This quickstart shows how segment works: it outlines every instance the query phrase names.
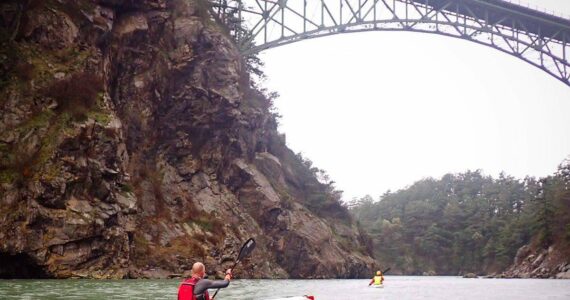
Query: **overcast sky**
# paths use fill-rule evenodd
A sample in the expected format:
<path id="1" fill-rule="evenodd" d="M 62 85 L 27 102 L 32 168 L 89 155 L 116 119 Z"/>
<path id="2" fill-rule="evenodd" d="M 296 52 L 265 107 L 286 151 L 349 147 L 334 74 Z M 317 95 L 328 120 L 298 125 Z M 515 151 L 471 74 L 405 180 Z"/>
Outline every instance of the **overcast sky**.
<path id="1" fill-rule="evenodd" d="M 275 104 L 282 115 L 280 131 L 286 134 L 288 144 L 295 152 L 301 152 L 330 174 L 344 194 L 345 200 L 369 194 L 376 198 L 388 189 L 397 190 L 425 177 L 439 177 L 446 173 L 482 169 L 485 174 L 496 175 L 502 171 L 517 177 L 542 176 L 553 173 L 560 162 L 570 154 L 570 88 L 542 71 L 518 59 L 488 47 L 453 38 L 409 32 L 369 32 L 338 35 L 305 41 L 265 51 L 261 56 L 266 63 L 267 87 L 282 94 Z M 570 0 L 524 0 L 554 12 L 570 15 Z"/>

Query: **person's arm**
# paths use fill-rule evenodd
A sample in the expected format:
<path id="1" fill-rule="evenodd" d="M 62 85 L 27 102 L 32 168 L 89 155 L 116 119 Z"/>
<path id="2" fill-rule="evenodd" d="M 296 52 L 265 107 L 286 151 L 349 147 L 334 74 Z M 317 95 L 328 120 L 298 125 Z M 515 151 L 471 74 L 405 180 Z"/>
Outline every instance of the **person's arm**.
<path id="1" fill-rule="evenodd" d="M 199 295 L 204 294 L 206 290 L 211 289 L 224 288 L 228 286 L 232 277 L 231 270 L 227 270 L 225 278 L 224 280 L 218 280 L 214 281 L 206 279 L 202 279 L 198 281 L 198 282 L 194 288 L 193 293 L 195 295 Z"/>
<path id="2" fill-rule="evenodd" d="M 374 278 L 372 279 L 371 280 L 369 284 L 369 286 L 373 284 L 374 282 Z"/>
<path id="3" fill-rule="evenodd" d="M 223 288 L 227 287 L 230 283 L 230 281 L 228 280 L 216 280 L 216 281 L 205 279 L 203 279 L 198 281 L 198 282 L 195 286 L 193 291 L 194 295 L 199 295 L 203 294 L 206 290 L 210 289 Z"/>

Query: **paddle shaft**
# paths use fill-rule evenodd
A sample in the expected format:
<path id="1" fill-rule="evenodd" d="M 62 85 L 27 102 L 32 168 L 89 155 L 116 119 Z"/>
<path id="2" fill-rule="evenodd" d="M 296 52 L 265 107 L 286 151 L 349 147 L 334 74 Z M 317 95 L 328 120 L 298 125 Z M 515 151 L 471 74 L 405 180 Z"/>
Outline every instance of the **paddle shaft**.
<path id="1" fill-rule="evenodd" d="M 237 265 L 240 261 L 241 260 L 237 260 L 230 269 L 233 273 L 233 270 Z M 210 299 L 213 300 L 216 296 L 218 292 L 219 292 L 221 288 L 218 288 L 214 294 Z"/>
<path id="2" fill-rule="evenodd" d="M 233 265 L 230 269 L 230 272 L 233 272 L 233 270 L 243 258 L 247 257 L 252 252 L 255 247 L 255 241 L 252 237 L 246 241 L 241 248 L 237 258 Z M 219 287 L 211 298 L 211 300 L 213 300 L 217 294 L 220 290 L 220 288 Z"/>

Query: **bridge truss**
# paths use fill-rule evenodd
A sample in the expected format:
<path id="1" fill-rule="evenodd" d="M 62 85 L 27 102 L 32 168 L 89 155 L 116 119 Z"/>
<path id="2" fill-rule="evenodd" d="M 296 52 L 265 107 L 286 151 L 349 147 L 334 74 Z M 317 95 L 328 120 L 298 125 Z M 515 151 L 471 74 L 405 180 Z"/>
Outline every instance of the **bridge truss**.
<path id="1" fill-rule="evenodd" d="M 242 51 L 245 55 L 307 39 L 343 33 L 370 31 L 408 31 L 437 34 L 466 40 L 491 47 L 519 58 L 539 68 L 570 86 L 570 20 L 533 10 L 500 0 L 211 0 L 214 14 L 229 27 Z"/>

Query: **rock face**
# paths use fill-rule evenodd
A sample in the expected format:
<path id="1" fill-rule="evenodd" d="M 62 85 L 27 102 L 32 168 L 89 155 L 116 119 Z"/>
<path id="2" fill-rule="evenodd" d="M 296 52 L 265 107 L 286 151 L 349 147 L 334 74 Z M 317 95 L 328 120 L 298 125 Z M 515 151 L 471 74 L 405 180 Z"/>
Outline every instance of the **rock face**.
<path id="1" fill-rule="evenodd" d="M 570 279 L 570 264 L 567 260 L 567 256 L 563 255 L 567 249 L 562 249 L 562 251 L 555 246 L 552 246 L 547 249 L 536 249 L 530 245 L 525 245 L 518 250 L 514 263 L 508 270 L 499 276 L 502 278 L 545 278 Z"/>
<path id="2" fill-rule="evenodd" d="M 374 266 L 367 240 L 338 201 L 330 187 L 318 181 L 313 171 L 286 146 L 270 110 L 270 100 L 251 86 L 242 58 L 223 28 L 210 19 L 206 3 L 198 0 L 81 1 L 13 1 L 0 3 L 0 162 L 0 277 L 111 278 L 140 277 L 165 277 L 173 273 L 184 274 L 195 260 L 204 261 L 213 275 L 231 264 L 241 243 L 251 236 L 257 239 L 258 248 L 244 266 L 242 277 L 318 278 L 367 276 Z"/>

